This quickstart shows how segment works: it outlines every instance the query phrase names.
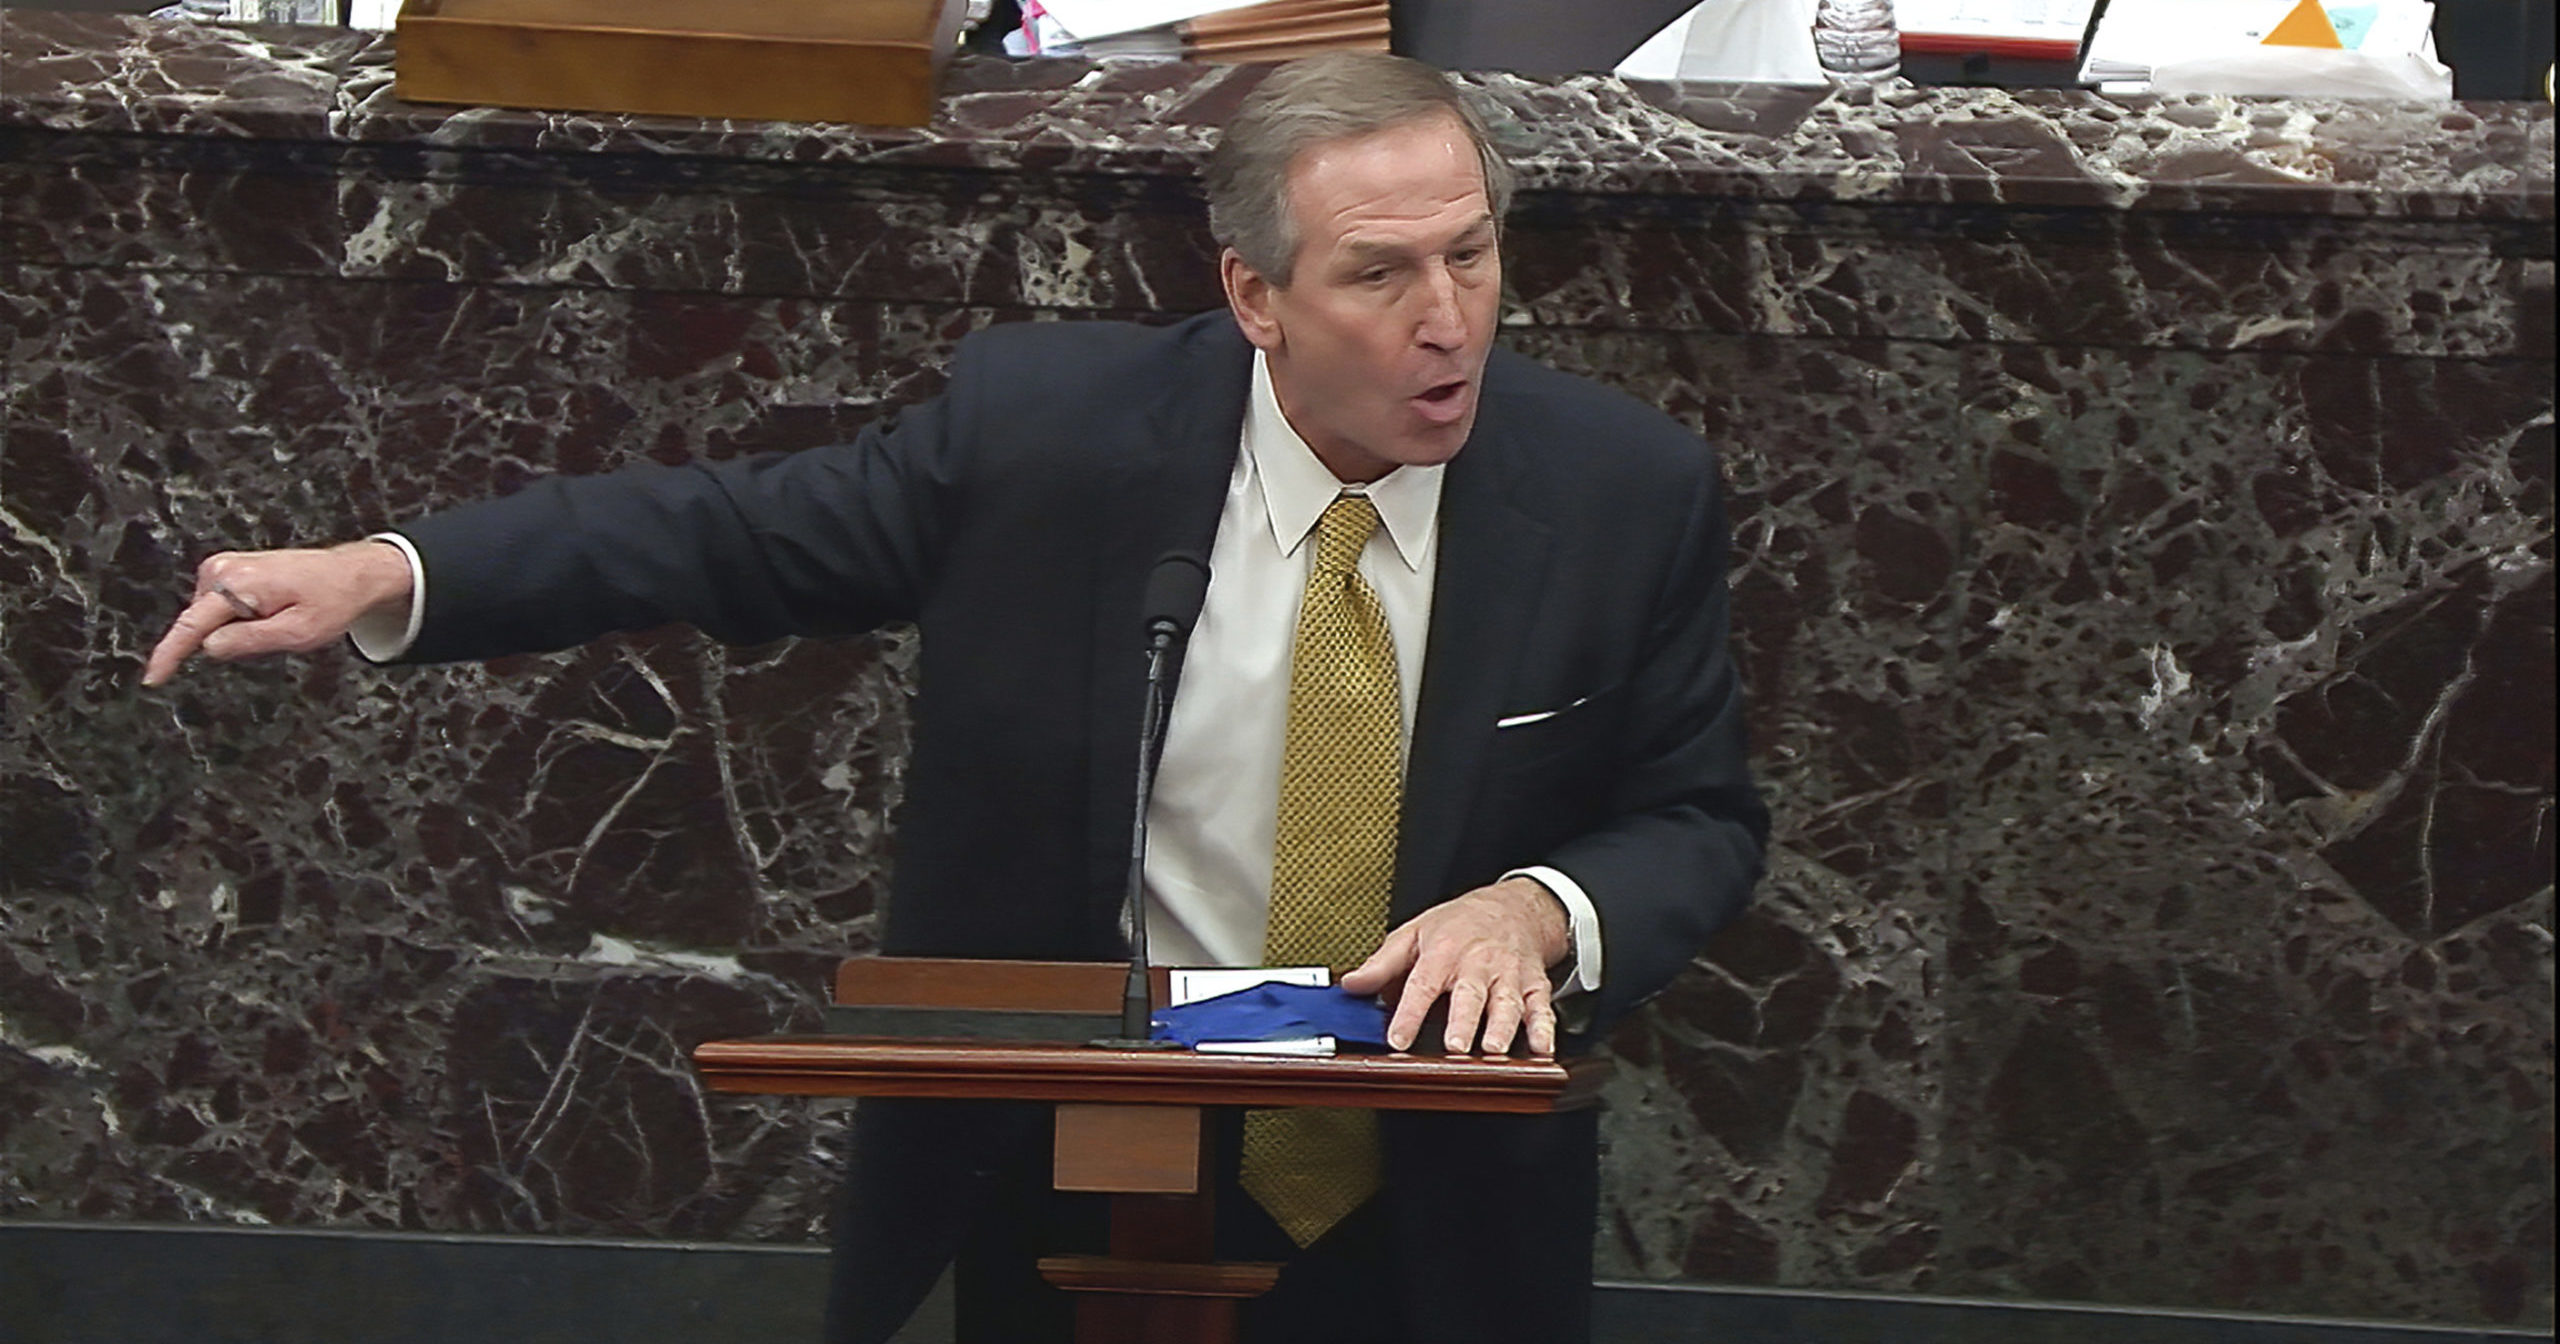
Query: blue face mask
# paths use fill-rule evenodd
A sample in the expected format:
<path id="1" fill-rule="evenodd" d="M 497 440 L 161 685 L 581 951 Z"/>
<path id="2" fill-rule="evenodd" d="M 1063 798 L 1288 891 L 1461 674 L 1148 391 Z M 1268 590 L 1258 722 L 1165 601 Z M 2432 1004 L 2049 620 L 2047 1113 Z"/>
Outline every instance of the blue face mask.
<path id="1" fill-rule="evenodd" d="M 1152 1016 L 1152 1038 L 1195 1047 L 1205 1042 L 1264 1041 L 1331 1035 L 1341 1043 L 1384 1046 L 1388 1017 L 1385 1009 L 1374 998 L 1350 995 L 1336 986 L 1319 987 L 1268 982 L 1220 996 L 1157 1011 Z"/>

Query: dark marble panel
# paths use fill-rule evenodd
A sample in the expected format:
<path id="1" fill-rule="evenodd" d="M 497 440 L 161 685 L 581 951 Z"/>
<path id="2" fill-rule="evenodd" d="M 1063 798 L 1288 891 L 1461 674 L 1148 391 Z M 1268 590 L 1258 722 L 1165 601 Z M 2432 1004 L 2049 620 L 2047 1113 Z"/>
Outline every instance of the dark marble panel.
<path id="1" fill-rule="evenodd" d="M 1694 85 L 1591 77 L 1533 81 L 1489 77 L 1478 86 L 1511 113 L 1538 182 L 1578 190 L 1638 193 L 1660 191 L 1755 200 L 1814 198 L 1860 202 L 1921 201 L 2103 209 L 2548 218 L 2541 177 L 2552 140 L 2547 112 L 2522 105 L 2429 109 L 2378 103 L 2307 103 L 2194 95 L 2096 99 L 2072 91 L 1895 87 L 1874 95 L 1771 86 Z"/>
<path id="2" fill-rule="evenodd" d="M 894 169 L 847 175 L 623 157 L 561 166 L 534 154 L 402 149 L 331 151 L 265 141 L 102 142 L 16 134 L 22 189 L 0 204 L 0 240 L 25 261 L 587 288 L 662 290 L 1107 311 L 1189 312 L 1220 303 L 1196 192 L 1187 181 L 1157 177 L 1077 177 L 997 190 L 983 173 Z M 1692 198 L 1650 202 L 1539 192 L 1526 196 L 1512 223 L 1511 287 L 1520 319 L 1540 325 L 1958 341 L 2026 341 L 2241 350 L 2549 357 L 2553 324 L 2549 223 L 2313 220 L 1948 207 L 1755 205 Z"/>
<path id="3" fill-rule="evenodd" d="M 2381 221 L 1902 205 L 1773 205 L 1694 197 L 1637 199 L 1539 192 L 1525 197 L 1511 219 L 1509 282 L 1521 317 L 1539 324 L 1816 337 L 2123 345 L 2184 349 L 2548 357 L 2551 351 L 2552 237 L 2547 222 Z"/>
<path id="4" fill-rule="evenodd" d="M 368 34 L 312 27 L 161 23 L 136 16 L 109 16 L 12 8 L 0 13 L 0 62 L 7 72 L 0 124 L 40 123 L 59 129 L 297 140 L 324 136 L 353 58 L 373 42 Z"/>
<path id="5" fill-rule="evenodd" d="M 2548 1241 L 2549 975 L 2549 423 L 2542 366 L 2092 351 L 1708 342 L 1537 332 L 1525 344 L 1691 416 L 1728 447 L 1736 488 L 1736 612 L 1762 762 L 1781 822 L 1762 908 L 1614 1042 L 1629 1067 L 1614 1086 L 1602 1259 L 1611 1272 L 2127 1301 L 2159 1291 L 2233 1308 L 2517 1322 L 2546 1312 L 2531 1266 Z M 2428 462 L 2381 474 L 2412 443 L 2381 421 L 2322 422 L 2323 387 L 2406 403 L 2433 435 Z M 2383 680 L 2395 718 L 2289 730 L 2300 704 L 2345 681 Z M 2289 738 L 2373 756 L 2375 777 L 2342 788 L 2291 763 Z M 2218 415 L 2140 416 L 2115 388 Z M 2338 837 L 2377 836 L 2379 883 Z M 2410 1148 L 2467 1164 L 2458 1181 Z M 2395 810 L 2448 825 L 2393 829 Z M 2504 738 L 2464 728 L 2496 714 Z"/>
<path id="6" fill-rule="evenodd" d="M 2518 1321 L 2547 1230 L 2548 1161 L 2536 1153 L 2552 1086 L 2534 1044 L 2551 1034 L 2548 957 L 2534 954 L 2550 910 L 2549 695 L 2521 696 L 2470 669 L 2548 660 L 2549 564 L 2546 367 L 2318 357 L 2233 360 L 2052 348 L 1982 354 L 1967 381 L 1968 414 L 2040 426 L 1992 453 L 1958 605 L 1964 664 L 1954 810 L 1942 1180 L 1954 1189 L 1939 1282 L 1959 1290 L 2115 1300 L 2134 1282 L 2170 1276 L 2226 1306 L 2320 1312 L 2351 1296 L 2380 1317 Z M 2491 790 L 2509 814 L 2464 818 L 2439 800 L 2472 791 L 2469 762 L 2444 750 L 2443 733 L 2500 698 L 2524 777 Z M 2072 400 L 2107 385 L 2210 413 L 2150 419 Z M 2305 723 L 2301 704 L 2389 680 L 2360 723 Z M 2344 393 L 2405 407 L 2406 418 L 2322 423 L 2321 400 Z M 2300 767 L 2304 746 L 2373 767 L 2355 780 Z M 2390 830 L 2389 817 L 2412 805 L 2440 824 L 2423 835 Z M 2375 869 L 2429 873 L 2414 891 L 2377 882 Z M 2425 905 L 2450 882 L 2464 894 L 2458 911 Z M 2433 1154 L 2482 1163 L 2451 1182 Z M 2497 620 L 2518 623 L 2513 644 L 2483 634 Z M 2382 480 L 2419 443 L 2431 456 Z"/>
<path id="7" fill-rule="evenodd" d="M 930 390 L 958 315 L 754 305 L 714 314 L 669 298 L 274 280 L 238 286 L 96 271 L 26 273 L 33 316 L 18 339 L 59 357 L 15 366 L 0 473 L 12 514 L 48 520 L 0 545 L 13 596 L 0 652 L 7 668 L 8 952 L 0 955 L 12 1153 L 0 1205 L 81 1213 L 492 1229 L 812 1236 L 825 1205 L 824 1107 L 703 1101 L 685 1052 L 706 1037 L 816 1025 L 816 992 L 839 955 L 871 945 L 903 755 L 912 638 L 732 651 L 674 634 L 481 668 L 374 673 L 339 657 L 188 678 L 166 696 L 136 696 L 131 663 L 176 592 L 185 560 L 214 548 L 354 533 L 441 500 L 506 488 L 535 470 L 586 469 L 699 446 L 719 455 L 847 433 L 881 404 Z M 681 334 L 709 323 L 734 340 L 718 361 L 682 358 Z M 244 312 L 278 315 L 242 343 Z"/>
<path id="8" fill-rule="evenodd" d="M 978 172 L 894 168 L 842 174 L 625 156 L 581 162 L 571 171 L 537 153 L 398 148 L 327 149 L 268 141 L 101 141 L 0 131 L 29 187 L 0 205 L 0 240 L 31 262 L 501 284 L 1091 309 L 1196 310 L 1221 303 L 1199 196 L 1187 178 L 1084 176 L 1024 191 Z"/>

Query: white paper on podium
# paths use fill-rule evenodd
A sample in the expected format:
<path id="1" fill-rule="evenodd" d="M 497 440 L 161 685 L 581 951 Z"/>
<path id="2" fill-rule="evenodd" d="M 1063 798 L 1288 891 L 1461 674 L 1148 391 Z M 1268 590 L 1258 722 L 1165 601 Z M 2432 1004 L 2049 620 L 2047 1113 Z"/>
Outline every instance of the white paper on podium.
<path id="1" fill-rule="evenodd" d="M 1637 48 L 1614 69 L 1620 77 L 1668 80 L 1731 81 L 1818 85 L 1825 83 L 1812 43 L 1811 32 L 1816 0 L 1704 0 Z"/>
<path id="2" fill-rule="evenodd" d="M 1166 972 L 1166 993 L 1174 1008 L 1261 985 L 1312 985 L 1320 990 L 1333 982 L 1333 969 L 1323 966 L 1182 966 Z"/>
<path id="3" fill-rule="evenodd" d="M 1089 40 L 1158 27 L 1206 15 L 1249 6 L 1261 0 L 1042 0 L 1042 9 L 1076 39 Z"/>
<path id="4" fill-rule="evenodd" d="M 2359 98 L 2449 103 L 2453 98 L 2452 72 L 2429 52 L 2385 56 L 2358 51 L 2260 47 L 2166 60 L 2152 67 L 2150 90 L 2161 93 L 2207 93 L 2272 96 Z"/>
<path id="5" fill-rule="evenodd" d="M 1987 42 L 2022 41 L 2067 45 L 2076 51 L 2095 6 L 2095 0 L 1895 0 L 1897 27 L 1906 36 L 1922 35 L 1977 40 Z"/>
<path id="6" fill-rule="evenodd" d="M 1300 1057 L 1330 1057 L 1338 1054 L 1338 1040 L 1332 1035 L 1323 1035 L 1310 1038 L 1293 1038 L 1259 1041 L 1204 1041 L 1192 1048 L 1198 1053 Z"/>

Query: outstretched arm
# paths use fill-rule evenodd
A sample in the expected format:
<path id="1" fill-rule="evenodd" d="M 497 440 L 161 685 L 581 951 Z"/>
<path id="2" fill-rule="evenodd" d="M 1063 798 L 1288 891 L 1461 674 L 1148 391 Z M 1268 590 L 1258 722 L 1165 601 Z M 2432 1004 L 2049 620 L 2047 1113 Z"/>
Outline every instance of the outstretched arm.
<path id="1" fill-rule="evenodd" d="M 328 548 L 218 553 L 200 565 L 194 598 L 147 660 L 144 685 L 161 685 L 199 650 L 218 660 L 314 650 L 354 631 L 368 655 L 401 661 L 446 662 L 563 649 L 608 633 L 684 621 L 733 644 L 873 628 L 886 621 L 912 618 L 930 575 L 957 469 L 948 452 L 944 403 L 937 399 L 865 428 L 854 444 L 679 467 L 646 464 L 601 476 L 540 478 L 511 495 L 458 506 L 402 523 L 394 541 L 366 540 Z M 428 578 L 421 626 L 374 647 L 366 627 L 407 630 L 418 582 L 411 555 Z M 971 346 L 964 344 L 957 366 L 971 362 Z"/>
<path id="2" fill-rule="evenodd" d="M 193 597 L 149 655 L 142 681 L 147 687 L 166 683 L 196 652 L 224 661 L 281 653 L 314 651 L 344 637 L 352 626 L 370 614 L 404 620 L 413 593 L 409 561 L 397 546 L 368 539 L 327 548 L 217 553 L 199 564 Z"/>

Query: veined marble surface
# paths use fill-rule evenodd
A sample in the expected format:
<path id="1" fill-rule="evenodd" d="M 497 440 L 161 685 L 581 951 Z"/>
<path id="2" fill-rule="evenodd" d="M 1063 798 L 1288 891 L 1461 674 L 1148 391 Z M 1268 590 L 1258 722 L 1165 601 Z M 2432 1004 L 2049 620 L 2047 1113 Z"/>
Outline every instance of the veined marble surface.
<path id="1" fill-rule="evenodd" d="M 1510 342 L 1663 406 L 1722 446 L 1733 489 L 1735 618 L 1778 835 L 1760 908 L 1616 1039 L 1600 1251 L 1604 1273 L 2548 1326 L 2552 1318 L 2552 111 L 2543 104 L 2442 108 L 1918 90 L 1844 103 L 1810 92 L 1477 77 L 1527 178 L 1508 236 Z M 789 1239 L 819 1235 L 840 1106 L 705 1096 L 684 1061 L 698 1039 L 814 1025 L 827 967 L 872 945 L 904 755 L 912 636 L 732 651 L 666 631 L 556 657 L 385 675 L 341 657 L 194 673 L 150 696 L 131 677 L 207 550 L 343 536 L 556 470 L 816 443 L 934 391 L 955 340 L 993 321 L 1186 314 L 1218 302 L 1190 170 L 1252 74 L 1194 67 L 960 64 L 938 121 L 920 132 L 445 110 L 397 103 L 381 37 L 0 12 L 0 1214 Z"/>

